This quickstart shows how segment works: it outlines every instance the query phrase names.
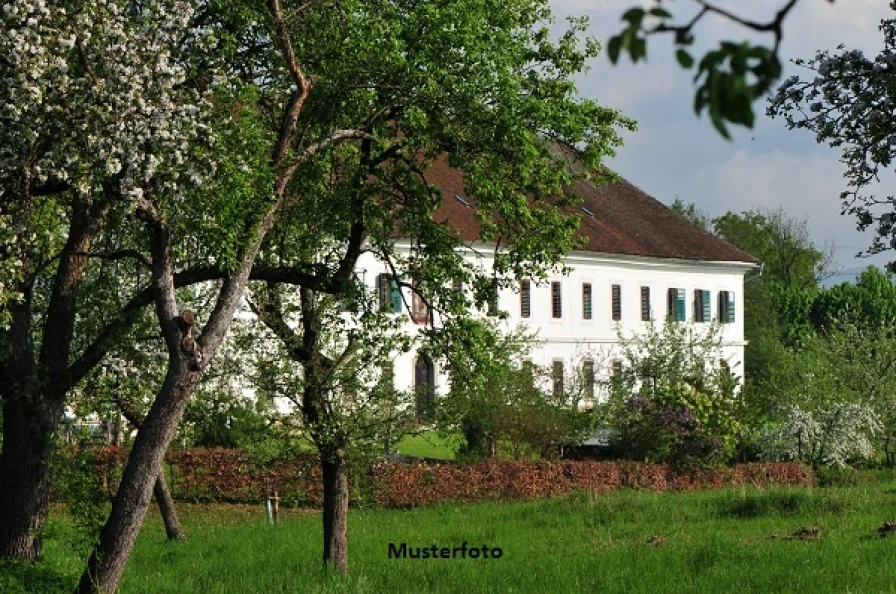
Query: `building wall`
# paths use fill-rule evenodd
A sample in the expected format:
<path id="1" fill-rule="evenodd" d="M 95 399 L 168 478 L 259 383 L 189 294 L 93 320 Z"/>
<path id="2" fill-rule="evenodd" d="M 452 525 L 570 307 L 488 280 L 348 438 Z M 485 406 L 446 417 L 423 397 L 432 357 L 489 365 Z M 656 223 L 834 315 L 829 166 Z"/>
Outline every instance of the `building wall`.
<path id="1" fill-rule="evenodd" d="M 660 329 L 666 316 L 667 292 L 671 288 L 684 289 L 686 321 L 698 328 L 710 326 L 694 321 L 694 290 L 710 290 L 710 320 L 719 316 L 719 291 L 734 292 L 735 322 L 722 324 L 723 356 L 737 375 L 743 376 L 744 333 L 743 328 L 743 275 L 754 267 L 744 263 L 687 261 L 656 258 L 626 257 L 575 251 L 564 262 L 570 270 L 568 274 L 555 273 L 539 284 L 531 282 L 531 310 L 529 319 L 521 318 L 521 301 L 519 287 L 500 290 L 498 306 L 510 316 L 503 324 L 509 329 L 520 325 L 536 333 L 540 344 L 531 354 L 530 360 L 537 365 L 551 366 L 553 361 L 562 361 L 566 376 L 570 376 L 585 359 L 593 359 L 597 375 L 607 376 L 611 360 L 620 356 L 618 330 L 626 337 L 644 332 L 649 322 L 641 321 L 641 286 L 649 287 L 652 322 Z M 416 352 L 395 358 L 394 364 L 396 388 L 409 391 L 414 385 Z M 368 287 L 375 287 L 379 274 L 389 271 L 371 255 L 366 253 L 359 265 L 358 275 Z M 487 245 L 469 252 L 464 257 L 488 271 L 492 263 Z M 560 282 L 563 315 L 558 319 L 552 317 L 551 282 Z M 619 284 L 621 295 L 621 321 L 612 320 L 611 287 Z M 592 316 L 589 321 L 583 317 L 583 283 L 591 283 L 592 293 Z M 445 393 L 449 387 L 449 378 L 436 367 L 435 382 L 438 393 Z M 412 322 L 408 310 L 403 308 L 407 331 L 416 333 L 420 327 Z M 409 291 L 405 290 L 405 303 L 411 303 Z"/>

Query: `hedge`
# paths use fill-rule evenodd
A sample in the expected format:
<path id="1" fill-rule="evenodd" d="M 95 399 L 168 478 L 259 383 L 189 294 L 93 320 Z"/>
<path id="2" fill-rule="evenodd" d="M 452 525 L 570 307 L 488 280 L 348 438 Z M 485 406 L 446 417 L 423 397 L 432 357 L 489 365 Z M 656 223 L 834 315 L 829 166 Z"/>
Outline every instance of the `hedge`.
<path id="1" fill-rule="evenodd" d="M 567 495 L 575 491 L 609 492 L 621 488 L 676 491 L 750 485 L 758 487 L 781 486 L 808 486 L 815 483 L 815 475 L 809 467 L 798 463 L 759 463 L 743 464 L 707 472 L 676 473 L 669 466 L 621 461 L 566 461 L 544 462 L 522 461 L 485 461 L 472 464 L 378 461 L 361 472 L 353 472 L 352 503 L 382 507 L 405 508 L 443 502 L 474 502 L 486 500 L 514 501 Z M 246 451 L 239 449 L 189 449 L 171 451 L 166 457 L 165 467 L 172 493 L 176 500 L 192 502 L 261 503 L 271 490 L 277 490 L 285 506 L 320 507 L 322 498 L 322 481 L 320 467 L 315 456 L 308 454 L 262 467 L 252 464 Z M 126 453 L 113 448 L 96 450 L 97 469 L 103 482 L 113 492 L 126 460 Z"/>

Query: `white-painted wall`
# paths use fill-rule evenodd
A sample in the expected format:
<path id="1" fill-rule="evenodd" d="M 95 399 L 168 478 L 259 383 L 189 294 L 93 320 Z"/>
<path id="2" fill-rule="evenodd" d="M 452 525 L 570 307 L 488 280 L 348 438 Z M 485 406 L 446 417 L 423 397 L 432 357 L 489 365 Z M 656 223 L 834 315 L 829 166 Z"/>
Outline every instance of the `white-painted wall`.
<path id="1" fill-rule="evenodd" d="M 510 315 L 505 324 L 509 328 L 521 325 L 537 333 L 540 344 L 532 353 L 530 359 L 537 365 L 550 366 L 554 360 L 562 360 L 567 377 L 587 358 L 594 360 L 596 373 L 606 376 L 609 372 L 609 361 L 620 356 L 617 328 L 626 336 L 644 332 L 648 322 L 641 322 L 641 286 L 649 287 L 653 322 L 660 329 L 666 314 L 668 288 L 685 289 L 687 323 L 708 328 L 708 324 L 694 323 L 694 291 L 698 289 L 711 291 L 711 318 L 718 317 L 718 291 L 733 291 L 735 299 L 735 322 L 722 324 L 723 356 L 737 375 L 744 375 L 743 285 L 745 273 L 754 268 L 753 264 L 743 263 L 694 261 L 576 252 L 566 258 L 565 263 L 572 271 L 567 275 L 553 274 L 544 283 L 531 283 L 531 316 L 527 320 L 521 317 L 519 289 L 503 289 L 499 296 L 499 308 Z M 394 364 L 396 389 L 413 390 L 416 353 L 396 357 Z M 358 275 L 368 287 L 374 288 L 379 273 L 389 273 L 385 266 L 368 253 L 358 263 Z M 490 248 L 485 245 L 464 254 L 466 258 L 487 271 L 491 265 Z M 556 320 L 552 317 L 550 282 L 561 282 L 562 317 Z M 620 285 L 622 309 L 621 322 L 611 320 L 611 287 L 614 283 Z M 583 319 L 582 283 L 590 283 L 592 287 L 592 320 Z M 450 379 L 436 367 L 435 381 L 438 393 L 446 393 Z M 420 327 L 412 322 L 407 308 L 400 314 L 407 318 L 407 332 L 418 332 Z M 405 288 L 405 302 L 411 303 L 410 292 Z"/>

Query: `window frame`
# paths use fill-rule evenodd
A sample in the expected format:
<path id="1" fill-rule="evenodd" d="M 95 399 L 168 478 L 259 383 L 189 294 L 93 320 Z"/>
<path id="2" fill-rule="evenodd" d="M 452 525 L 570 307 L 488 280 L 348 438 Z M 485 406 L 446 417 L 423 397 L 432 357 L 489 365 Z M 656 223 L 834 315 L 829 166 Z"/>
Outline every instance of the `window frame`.
<path id="1" fill-rule="evenodd" d="M 622 321 L 622 305 L 621 284 L 615 283 L 617 284 L 611 284 L 611 320 L 617 322 Z"/>
<path id="2" fill-rule="evenodd" d="M 563 318 L 562 295 L 562 283 L 559 281 L 551 281 L 551 319 L 555 320 L 559 320 Z"/>
<path id="3" fill-rule="evenodd" d="M 591 282 L 582 282 L 582 316 L 583 320 L 593 320 L 593 287 Z"/>

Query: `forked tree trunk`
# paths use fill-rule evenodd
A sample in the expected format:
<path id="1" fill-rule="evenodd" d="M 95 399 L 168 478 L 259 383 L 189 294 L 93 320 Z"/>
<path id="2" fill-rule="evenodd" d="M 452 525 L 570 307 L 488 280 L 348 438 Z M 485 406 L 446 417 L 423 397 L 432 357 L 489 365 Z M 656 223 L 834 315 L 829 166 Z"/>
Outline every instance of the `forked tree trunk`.
<path id="1" fill-rule="evenodd" d="M 0 558 L 36 560 L 41 550 L 41 532 L 47 516 L 49 498 L 49 463 L 53 448 L 53 431 L 61 414 L 61 407 L 54 407 L 44 403 L 37 404 L 26 397 L 7 399 L 3 406 L 3 450 L 0 459 Z"/>
<path id="2" fill-rule="evenodd" d="M 349 495 L 347 471 L 343 452 L 339 450 L 331 455 L 322 457 L 322 470 L 324 487 L 323 498 L 323 517 L 324 543 L 323 560 L 326 567 L 332 567 L 343 573 L 347 573 L 347 522 Z"/>
<path id="3" fill-rule="evenodd" d="M 183 528 L 176 510 L 165 476 L 164 469 L 160 469 L 153 490 L 165 528 L 167 537 L 169 541 L 182 541 L 186 540 L 187 536 Z"/>
<path id="4" fill-rule="evenodd" d="M 151 501 L 152 492 L 160 473 L 163 457 L 175 433 L 190 396 L 198 380 L 198 372 L 189 370 L 184 361 L 172 362 L 165 382 L 151 409 L 144 420 L 136 438 L 109 516 L 76 591 L 82 594 L 94 594 L 115 592 Z"/>

